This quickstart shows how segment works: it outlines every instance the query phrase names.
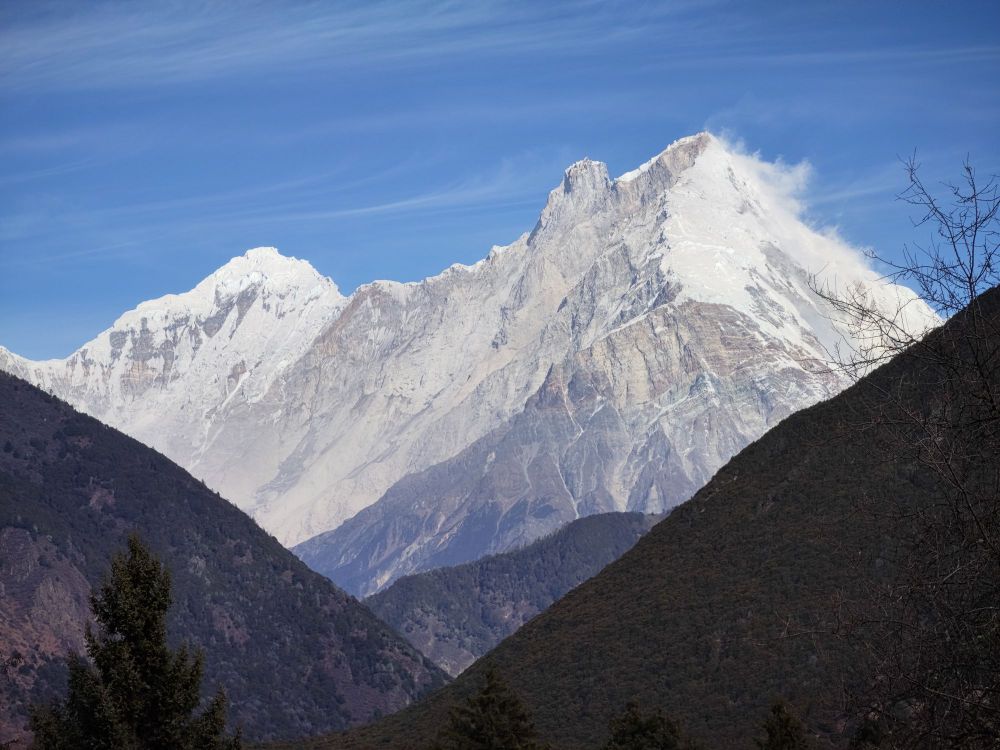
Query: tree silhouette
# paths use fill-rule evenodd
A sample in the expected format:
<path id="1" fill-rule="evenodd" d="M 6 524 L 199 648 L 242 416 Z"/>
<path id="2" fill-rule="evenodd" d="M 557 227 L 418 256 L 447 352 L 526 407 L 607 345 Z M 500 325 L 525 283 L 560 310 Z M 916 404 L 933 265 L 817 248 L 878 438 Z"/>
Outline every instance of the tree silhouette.
<path id="1" fill-rule="evenodd" d="M 649 714 L 644 714 L 637 703 L 631 701 L 621 715 L 612 718 L 609 723 L 610 737 L 601 750 L 697 750 L 698 746 L 685 738 L 676 722 L 666 717 L 659 711 Z"/>
<path id="2" fill-rule="evenodd" d="M 807 741 L 803 724 L 788 708 L 784 703 L 779 701 L 773 705 L 763 726 L 766 738 L 755 740 L 756 747 L 760 750 L 808 750 L 809 746 Z"/>
<path id="3" fill-rule="evenodd" d="M 452 708 L 448 725 L 442 729 L 434 746 L 435 750 L 543 750 L 546 746 L 537 742 L 537 734 L 527 710 L 519 697 L 502 679 L 493 667 L 485 671 L 480 691 L 466 700 L 464 704 Z"/>
<path id="4" fill-rule="evenodd" d="M 35 737 L 33 747 L 39 750 L 68 750 L 82 748 L 101 750 L 236 750 L 242 746 L 239 737 L 225 737 L 226 698 L 221 689 L 200 713 L 203 655 L 184 646 L 173 652 L 166 643 L 166 615 L 171 603 L 171 575 L 134 534 L 129 538 L 127 554 L 116 554 L 109 574 L 100 589 L 91 595 L 91 607 L 100 628 L 95 632 L 88 623 L 85 636 L 90 662 L 78 656 L 69 659 L 69 693 L 66 701 L 32 710 L 31 725 Z"/>

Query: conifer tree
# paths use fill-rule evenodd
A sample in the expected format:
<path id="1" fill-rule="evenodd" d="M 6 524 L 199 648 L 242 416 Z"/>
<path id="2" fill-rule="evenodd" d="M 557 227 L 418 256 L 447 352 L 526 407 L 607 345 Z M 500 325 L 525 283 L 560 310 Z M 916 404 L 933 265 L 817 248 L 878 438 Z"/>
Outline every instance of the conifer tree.
<path id="1" fill-rule="evenodd" d="M 643 714 L 636 702 L 630 702 L 623 713 L 612 718 L 609 723 L 610 738 L 601 750 L 698 750 L 698 746 L 684 737 L 677 723 L 665 716 L 659 711 L 649 714 Z"/>
<path id="2" fill-rule="evenodd" d="M 772 706 L 768 717 L 763 726 L 766 736 L 763 740 L 758 739 L 754 741 L 759 750 L 806 750 L 810 747 L 806 738 L 804 726 L 801 722 L 788 708 L 784 703 L 779 701 Z"/>
<path id="3" fill-rule="evenodd" d="M 69 661 L 69 693 L 65 702 L 33 710 L 31 722 L 36 750 L 239 750 L 241 739 L 225 737 L 226 698 L 221 689 L 200 714 L 203 655 L 184 646 L 173 652 L 166 643 L 166 615 L 171 603 L 170 574 L 135 535 L 129 537 L 127 554 L 117 554 L 112 561 L 111 570 L 101 588 L 90 596 L 91 608 L 99 626 L 96 631 L 88 624 L 85 635 L 89 661 L 76 656 Z"/>
<path id="4" fill-rule="evenodd" d="M 440 732 L 434 750 L 545 750 L 546 746 L 537 742 L 537 734 L 527 710 L 518 695 L 504 682 L 494 668 L 488 668 L 484 675 L 483 686 L 477 694 L 467 699 L 465 703 L 452 709 L 448 725 Z"/>

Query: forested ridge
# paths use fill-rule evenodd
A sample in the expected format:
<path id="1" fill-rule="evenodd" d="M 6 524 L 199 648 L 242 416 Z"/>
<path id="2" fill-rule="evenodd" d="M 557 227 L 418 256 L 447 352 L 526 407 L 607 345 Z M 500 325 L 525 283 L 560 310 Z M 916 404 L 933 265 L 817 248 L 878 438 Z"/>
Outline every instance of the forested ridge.
<path id="1" fill-rule="evenodd" d="M 137 531 L 172 572 L 174 602 L 168 617 L 170 635 L 206 652 L 206 692 L 224 687 L 229 697 L 231 722 L 243 726 L 247 739 L 289 737 L 341 728 L 400 708 L 427 690 L 443 684 L 445 676 L 360 604 L 309 569 L 243 513 L 161 455 L 22 381 L 0 372 L 0 582 L 5 592 L 0 642 L 12 664 L 0 678 L 0 722 L 9 737 L 25 724 L 28 704 L 49 698 L 65 689 L 65 654 L 83 650 L 83 625 L 90 619 L 87 598 L 130 532 Z"/>
<path id="2" fill-rule="evenodd" d="M 401 578 L 385 590 L 366 599 L 365 603 L 384 621 L 392 626 L 433 661 L 452 675 L 457 674 L 567 592 L 591 577 L 630 548 L 658 520 L 658 516 L 635 513 L 607 513 L 578 519 L 557 532 L 518 550 L 491 556 L 463 565 L 438 569 Z"/>

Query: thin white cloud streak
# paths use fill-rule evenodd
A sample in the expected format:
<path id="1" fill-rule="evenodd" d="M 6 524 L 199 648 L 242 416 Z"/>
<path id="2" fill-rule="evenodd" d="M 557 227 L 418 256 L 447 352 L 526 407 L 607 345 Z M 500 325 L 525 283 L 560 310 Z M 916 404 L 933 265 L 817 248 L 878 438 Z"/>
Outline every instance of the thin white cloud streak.
<path id="1" fill-rule="evenodd" d="M 152 147 L 162 136 L 161 129 L 152 124 L 136 125 L 111 124 L 104 127 L 44 131 L 32 133 L 6 134 L 0 140 L 0 188 L 32 182 L 49 180 L 67 174 L 96 169 L 138 154 Z M 44 165 L 15 172 L 13 165 L 27 162 Z M 80 154 L 77 158 L 68 158 Z"/>
<path id="2" fill-rule="evenodd" d="M 321 222 L 372 216 L 388 216 L 418 212 L 423 215 L 480 209 L 478 208 L 537 204 L 541 210 L 548 189 L 557 184 L 563 166 L 556 167 L 554 158 L 543 162 L 530 154 L 502 160 L 494 170 L 432 189 L 391 200 L 355 205 L 336 205 L 343 200 L 323 192 L 309 196 L 285 195 L 286 202 L 257 207 L 242 207 L 234 211 L 216 213 L 201 219 L 208 225 L 281 223 L 305 221 Z M 335 206 L 308 208 L 309 204 L 315 205 L 321 201 Z"/>
<path id="3" fill-rule="evenodd" d="M 76 131 L 62 131 L 64 132 L 30 133 L 5 137 L 0 142 L 0 153 L 15 153 L 13 154 L 56 151 L 62 151 L 79 147 L 85 143 L 86 139 Z"/>
<path id="4" fill-rule="evenodd" d="M 392 173 L 392 169 L 353 180 L 336 181 L 344 172 L 344 166 L 319 173 L 285 180 L 265 182 L 253 186 L 173 198 L 147 201 L 88 211 L 88 216 L 100 220 L 125 217 L 139 218 L 145 215 L 190 209 L 198 209 L 235 203 L 249 203 L 276 195 L 305 194 L 325 185 L 332 190 L 346 190 L 383 178 Z"/>
<path id="5" fill-rule="evenodd" d="M 591 2 L 569 4 L 528 4 L 460 3 L 437 0 L 393 0 L 381 3 L 308 3 L 284 4 L 218 2 L 206 4 L 175 2 L 135 4 L 108 3 L 49 5 L 49 12 L 22 19 L 10 18 L 0 26 L 0 91 L 15 93 L 48 89 L 141 88 L 215 80 L 249 72 L 270 75 L 324 68 L 336 75 L 402 65 L 447 64 L 497 55 L 538 55 L 598 59 L 593 53 L 650 44 L 646 61 L 634 67 L 638 73 L 690 67 L 910 65 L 967 65 L 1000 61 L 1000 45 L 975 45 L 943 48 L 883 45 L 857 49 L 825 49 L 821 40 L 802 36 L 798 49 L 761 19 L 734 11 L 731 2 L 713 12 L 702 4 L 677 2 L 652 6 Z"/>
<path id="6" fill-rule="evenodd" d="M 103 257 L 112 249 L 115 258 L 143 254 L 149 232 L 177 228 L 177 212 L 198 209 L 184 215 L 184 232 L 217 231 L 222 228 L 262 227 L 293 222 L 313 222 L 319 226 L 364 217 L 389 217 L 417 213 L 427 216 L 534 205 L 541 209 L 548 189 L 557 183 L 563 167 L 530 153 L 502 160 L 493 170 L 430 190 L 386 201 L 347 205 L 344 197 L 360 184 L 391 178 L 395 168 L 349 180 L 325 184 L 327 175 L 315 175 L 262 186 L 174 200 L 157 201 L 100 209 L 62 211 L 55 209 L 5 217 L 0 226 L 0 242 L 6 245 L 0 265 L 41 265 L 53 261 Z M 46 235 L 61 235 L 91 236 L 90 244 L 101 249 L 49 256 L 15 251 L 16 246 L 27 247 Z M 110 218 L 116 218 L 114 237 L 103 239 Z"/>
<path id="7" fill-rule="evenodd" d="M 263 217 L 272 215 L 278 205 L 297 206 L 333 201 L 342 193 L 390 179 L 405 171 L 419 167 L 425 162 L 412 157 L 395 163 L 385 168 L 350 177 L 345 164 L 321 172 L 278 180 L 261 179 L 257 184 L 212 192 L 109 206 L 90 206 L 85 209 L 68 209 L 64 206 L 50 205 L 43 211 L 10 212 L 0 216 L 0 242 L 9 243 L 80 229 L 141 223 L 145 227 L 170 225 L 178 220 L 178 212 L 188 221 L 195 221 L 206 216 L 229 217 L 240 215 L 251 217 Z"/>
<path id="8" fill-rule="evenodd" d="M 446 60 L 457 56 L 520 52 L 569 53 L 627 42 L 648 33 L 648 23 L 683 16 L 689 5 L 675 3 L 641 11 L 594 2 L 561 6 L 392 0 L 384 3 L 350 3 L 248 4 L 224 3 L 74 4 L 49 6 L 50 12 L 33 18 L 9 20 L 0 31 L 0 88 L 13 91 L 42 88 L 83 88 L 133 86 L 205 80 L 251 70 L 269 71 L 332 63 L 346 69 L 390 63 Z"/>
<path id="9" fill-rule="evenodd" d="M 614 91 L 602 94 L 598 100 L 578 96 L 566 97 L 552 96 L 534 99 L 520 99 L 499 103 L 495 101 L 472 101 L 394 110 L 382 113 L 348 113 L 333 119 L 310 123 L 267 135 L 266 141 L 281 143 L 348 133 L 370 133 L 374 131 L 397 131 L 401 128 L 412 129 L 446 128 L 461 129 L 477 123 L 505 123 L 532 120 L 543 122 L 558 117 L 600 114 L 604 116 L 614 115 L 630 108 L 642 107 L 647 111 L 654 111 L 647 92 Z M 678 115 L 666 106 L 657 108 L 657 114 Z"/>
<path id="10" fill-rule="evenodd" d="M 94 157 L 84 158 L 37 169 L 20 172 L 9 172 L 0 176 L 0 187 L 7 187 L 67 174 L 88 169 L 100 164 L 101 160 Z"/>
<path id="11" fill-rule="evenodd" d="M 890 174 L 888 170 L 874 175 L 839 186 L 829 186 L 811 191 L 807 201 L 810 208 L 819 208 L 835 205 L 849 204 L 858 200 L 878 195 L 895 197 L 899 192 L 902 184 L 902 172 L 898 168 Z"/>
<path id="12" fill-rule="evenodd" d="M 128 241 L 95 247 L 89 247 L 60 253 L 32 256 L 12 255 L 5 258 L 0 255 L 0 266 L 19 267 L 33 266 L 44 267 L 55 262 L 85 259 L 89 260 L 119 258 L 127 257 L 132 253 L 124 251 L 134 249 L 135 243 Z"/>
<path id="13" fill-rule="evenodd" d="M 659 70 L 674 67 L 706 66 L 711 67 L 758 66 L 834 66 L 899 64 L 903 65 L 924 64 L 939 66 L 943 64 L 960 65 L 1000 61 L 1000 45 L 975 46 L 947 48 L 913 47 L 825 50 L 806 52 L 776 52 L 749 50 L 742 52 L 726 50 L 711 53 L 703 52 L 668 55 L 661 59 L 642 66 L 642 70 Z"/>

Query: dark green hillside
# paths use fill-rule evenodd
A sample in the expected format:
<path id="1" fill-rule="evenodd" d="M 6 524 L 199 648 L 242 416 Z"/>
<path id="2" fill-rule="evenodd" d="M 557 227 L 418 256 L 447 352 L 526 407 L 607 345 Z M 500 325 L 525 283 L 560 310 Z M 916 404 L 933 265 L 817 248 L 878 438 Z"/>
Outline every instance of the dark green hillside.
<path id="1" fill-rule="evenodd" d="M 598 573 L 605 566 L 625 553 L 651 527 L 658 517 L 636 513 L 608 513 L 578 519 L 554 534 L 515 551 L 487 557 L 468 564 L 434 570 L 401 578 L 384 591 L 366 599 L 365 603 L 385 622 L 392 626 L 433 661 L 452 675 L 457 674 L 571 589 Z"/>
<path id="2" fill-rule="evenodd" d="M 485 668 L 493 667 L 525 699 L 542 737 L 565 749 L 596 748 L 606 739 L 608 719 L 635 698 L 646 709 L 662 709 L 710 748 L 749 748 L 774 698 L 783 697 L 824 745 L 844 746 L 842 688 L 855 682 L 866 665 L 855 642 L 829 636 L 838 597 L 863 603 L 876 582 L 890 574 L 883 554 L 889 541 L 889 521 L 858 510 L 863 505 L 892 506 L 898 498 L 919 509 L 941 495 L 935 479 L 912 455 L 901 452 L 884 394 L 891 393 L 898 407 L 922 414 L 938 411 L 943 373 L 920 353 L 899 357 L 838 397 L 793 415 L 735 457 L 693 498 L 652 529 L 630 551 L 519 630 L 443 691 L 377 725 L 296 746 L 303 748 L 424 748 L 444 719 L 448 707 L 475 689 Z M 1000 292 L 996 288 L 977 301 L 992 331 L 1000 324 Z M 961 337 L 962 314 L 929 339 L 928 347 Z M 998 455 L 994 443 L 984 449 Z"/>
<path id="3" fill-rule="evenodd" d="M 135 530 L 173 573 L 173 601 L 168 624 L 170 634 L 206 650 L 205 690 L 224 686 L 230 696 L 232 721 L 243 725 L 247 739 L 286 737 L 339 729 L 400 708 L 428 689 L 444 683 L 444 675 L 357 602 L 305 566 L 243 513 L 159 454 L 21 381 L 0 373 L 0 648 L 15 665 L 0 677 L 0 741 L 15 735 L 24 727 L 27 703 L 65 687 L 64 653 L 82 649 L 82 629 L 89 615 L 87 597 L 130 532 Z"/>

